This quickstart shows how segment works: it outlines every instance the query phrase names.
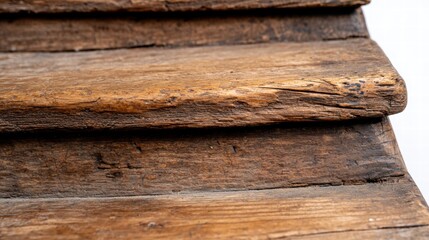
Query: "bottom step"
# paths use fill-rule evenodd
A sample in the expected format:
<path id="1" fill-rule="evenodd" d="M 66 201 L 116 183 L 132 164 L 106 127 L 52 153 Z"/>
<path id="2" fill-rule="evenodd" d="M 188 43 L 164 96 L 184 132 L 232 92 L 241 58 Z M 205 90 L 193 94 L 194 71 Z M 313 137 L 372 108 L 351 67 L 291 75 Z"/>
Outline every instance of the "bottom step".
<path id="1" fill-rule="evenodd" d="M 51 239 L 59 236 L 63 239 L 170 239 L 174 238 L 185 239 L 272 239 L 283 238 L 306 239 L 388 239 L 429 238 L 429 213 L 424 202 L 414 184 L 405 179 L 395 183 L 372 183 L 361 185 L 326 187 L 315 187 L 229 192 L 213 192 L 134 197 L 97 198 L 0 199 L 0 239 Z"/>

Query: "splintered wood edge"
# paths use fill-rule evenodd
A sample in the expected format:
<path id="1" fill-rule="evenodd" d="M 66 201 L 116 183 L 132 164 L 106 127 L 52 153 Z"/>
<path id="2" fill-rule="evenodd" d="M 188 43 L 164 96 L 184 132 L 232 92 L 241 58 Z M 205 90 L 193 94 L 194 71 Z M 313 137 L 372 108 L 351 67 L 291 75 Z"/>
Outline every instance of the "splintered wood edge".
<path id="1" fill-rule="evenodd" d="M 382 51 L 373 41 L 366 39 L 302 43 L 281 43 L 170 49 L 134 49 L 72 53 L 1 53 L 0 68 L 2 72 L 0 79 L 0 132 L 48 129 L 86 129 L 159 128 L 194 127 L 224 127 L 258 125 L 282 122 L 347 120 L 361 118 L 375 118 L 397 113 L 404 109 L 407 101 L 405 84 Z"/>
<path id="2" fill-rule="evenodd" d="M 83 197 L 130 196 L 202 191 L 230 191 L 254 189 L 266 189 L 326 185 L 341 185 L 364 184 L 370 182 L 389 182 L 408 177 L 390 124 L 387 119 L 357 123 L 344 123 L 296 124 L 292 126 L 270 126 L 241 129 L 170 130 L 166 131 L 106 133 L 102 135 L 91 133 L 75 136 L 62 135 L 57 133 L 54 138 L 40 134 L 24 138 L 18 137 L 0 141 L 0 165 L 3 166 L 0 184 L 0 197 Z"/>
<path id="3" fill-rule="evenodd" d="M 370 239 L 385 239 L 382 231 L 387 229 L 406 234 L 413 239 L 417 236 L 428 236 L 429 213 L 421 198 L 415 195 L 418 191 L 413 183 L 397 183 L 369 184 L 354 186 L 319 187 L 211 193 L 180 194 L 138 197 L 116 198 L 24 199 L 0 199 L 0 231 L 5 239 L 33 237 L 33 238 L 48 239 L 60 235 L 64 238 L 73 238 L 77 237 L 96 238 L 135 239 L 144 236 L 149 239 L 193 238 L 200 239 L 214 238 L 218 239 L 277 238 L 322 237 L 334 239 L 336 233 L 339 240 L 343 236 L 366 236 Z M 388 232 L 383 233 L 395 239 L 401 237 Z M 49 221 L 45 221 L 45 216 L 49 216 Z"/>
<path id="4" fill-rule="evenodd" d="M 75 0 L 26 0 L 22 1 L 8 0 L 4 0 L 0 2 L 0 12 L 8 13 L 21 12 L 49 13 L 66 12 L 103 12 L 126 11 L 155 12 L 195 11 L 210 10 L 239 10 L 248 9 L 271 8 L 305 8 L 328 7 L 355 7 L 368 4 L 371 0 L 302 0 L 298 1 L 294 0 L 279 0 L 275 1 L 261 0 L 255 0 L 251 1 L 245 0 L 189 0 L 179 1 L 157 0 L 141 0 L 133 1 L 111 0 L 91 0 L 87 1 Z"/>

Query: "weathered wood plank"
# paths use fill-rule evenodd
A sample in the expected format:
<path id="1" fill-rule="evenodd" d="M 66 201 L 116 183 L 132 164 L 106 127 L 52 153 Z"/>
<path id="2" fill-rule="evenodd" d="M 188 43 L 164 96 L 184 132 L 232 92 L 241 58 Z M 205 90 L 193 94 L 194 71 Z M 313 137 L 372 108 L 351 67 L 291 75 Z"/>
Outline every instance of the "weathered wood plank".
<path id="1" fill-rule="evenodd" d="M 255 128 L 189 131 L 165 131 L 98 134 L 92 133 L 75 136 L 35 136 L 15 138 L 4 137 L 0 144 L 0 197 L 49 197 L 130 196 L 146 194 L 163 194 L 176 192 L 237 190 L 324 185 L 358 184 L 388 180 L 403 176 L 406 172 L 390 125 L 387 120 L 370 123 L 351 123 L 311 124 Z"/>
<path id="2" fill-rule="evenodd" d="M 420 240 L 429 239 L 429 226 L 425 224 L 421 225 L 407 226 L 402 227 L 382 229 L 360 230 L 347 230 L 343 232 L 336 232 L 316 234 L 312 234 L 301 236 L 296 236 L 287 239 L 300 240 L 321 240 L 319 239 L 328 240 L 345 240 L 343 239 L 352 240 L 372 239 L 377 240 L 401 240 L 418 239 Z"/>
<path id="3" fill-rule="evenodd" d="M 0 51 L 66 51 L 156 46 L 167 46 L 172 47 L 183 46 L 239 44 L 274 42 L 289 42 L 316 41 L 362 37 L 369 37 L 361 9 L 352 10 L 348 9 L 334 12 L 321 10 L 315 11 L 273 11 L 243 12 L 230 14 L 212 13 L 196 14 L 155 15 L 147 17 L 140 14 L 122 15 L 108 15 L 93 17 L 84 15 L 79 17 L 71 16 L 14 16 L 3 17 L 0 22 Z"/>
<path id="4" fill-rule="evenodd" d="M 271 8 L 303 8 L 326 7 L 354 7 L 366 4 L 371 0 L 279 0 L 274 1 L 270 0 L 178 0 L 135 0 L 131 1 L 115 0 L 23 0 L 19 1 L 13 0 L 4 0 L 0 2 L 0 12 L 19 12 L 23 11 L 34 12 L 44 12 L 48 13 L 57 12 L 89 12 L 100 11 L 104 12 L 121 11 L 142 11 L 159 12 L 182 11 L 222 10 L 237 10 L 248 9 Z"/>
<path id="5" fill-rule="evenodd" d="M 83 129 L 130 128 L 219 127 L 254 125 L 292 121 L 341 120 L 369 117 L 380 117 L 402 111 L 406 104 L 406 91 L 404 83 L 383 53 L 375 43 L 366 39 L 302 43 L 280 43 L 171 49 L 144 49 L 118 50 L 72 53 L 0 53 L 0 131 L 16 131 L 46 129 Z"/>
<path id="6" fill-rule="evenodd" d="M 83 238 L 88 239 L 246 239 L 273 239 L 329 233 L 351 231 L 357 236 L 365 230 L 390 229 L 420 226 L 429 226 L 429 213 L 413 183 L 396 183 L 394 184 L 368 184 L 356 186 L 316 187 L 254 191 L 187 194 L 128 198 L 50 199 L 0 199 L 0 235 L 5 239 L 51 239 L 60 235 L 65 239 Z"/>

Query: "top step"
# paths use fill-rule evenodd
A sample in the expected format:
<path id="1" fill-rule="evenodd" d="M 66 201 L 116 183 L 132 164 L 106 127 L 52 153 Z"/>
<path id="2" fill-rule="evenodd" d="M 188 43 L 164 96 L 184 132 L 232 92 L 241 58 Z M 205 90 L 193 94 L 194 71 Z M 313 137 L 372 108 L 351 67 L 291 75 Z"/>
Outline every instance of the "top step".
<path id="1" fill-rule="evenodd" d="M 275 1 L 269 0 L 134 0 L 130 1 L 116 0 L 91 0 L 87 1 L 77 0 L 24 0 L 20 1 L 12 0 L 5 0 L 0 2 L 0 13 L 32 12 L 39 13 L 79 12 L 111 12 L 120 11 L 143 12 L 169 12 L 192 11 L 219 10 L 241 10 L 250 9 L 273 8 L 308 8 L 331 7 L 357 7 L 369 3 L 371 0 L 279 0 Z"/>

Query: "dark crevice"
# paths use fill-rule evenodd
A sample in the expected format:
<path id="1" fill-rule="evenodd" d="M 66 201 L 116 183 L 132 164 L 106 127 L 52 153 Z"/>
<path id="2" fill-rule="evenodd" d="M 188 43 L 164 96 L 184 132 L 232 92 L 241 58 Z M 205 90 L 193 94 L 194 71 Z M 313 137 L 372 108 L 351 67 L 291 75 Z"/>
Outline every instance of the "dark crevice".
<path id="1" fill-rule="evenodd" d="M 334 104 L 329 104 L 322 102 L 324 101 L 319 101 L 315 100 L 314 102 L 313 100 L 313 104 L 318 105 L 329 107 L 333 107 L 337 108 L 348 109 L 356 110 L 369 111 L 368 109 L 362 106 L 344 105 L 340 105 L 340 103 Z"/>
<path id="2" fill-rule="evenodd" d="M 329 95 L 333 96 L 332 95 L 340 96 L 342 95 L 334 92 L 329 92 L 319 91 L 304 89 L 294 89 L 278 87 L 260 87 L 258 88 L 269 89 L 277 90 L 288 91 L 296 92 L 307 93 L 311 93 L 318 94 Z"/>
<path id="3" fill-rule="evenodd" d="M 185 48 L 183 47 L 190 48 L 197 47 L 224 46 L 228 46 L 249 45 L 258 44 L 281 43 L 295 43 L 312 42 L 316 42 L 320 41 L 324 42 L 331 41 L 339 41 L 344 40 L 342 41 L 353 39 L 367 39 L 369 36 L 349 36 L 342 38 L 326 38 L 317 40 L 301 41 L 282 41 L 274 40 L 266 42 L 257 42 L 259 41 L 252 42 L 248 42 L 240 43 L 242 42 L 225 44 L 221 42 L 212 44 L 195 44 L 187 46 L 180 45 L 174 46 L 166 44 L 157 44 L 153 43 L 149 44 L 138 44 L 131 46 L 110 47 L 96 48 L 89 48 L 81 49 L 77 51 L 73 49 L 46 50 L 40 51 L 35 50 L 35 51 L 31 50 L 27 51 L 23 50 L 17 51 L 6 51 L 0 50 L 0 53 L 10 53 L 29 52 L 39 53 L 37 52 L 44 53 L 68 53 L 83 52 L 87 52 L 107 50 L 135 49 L 142 48 L 155 48 L 164 49 Z"/>
<path id="4" fill-rule="evenodd" d="M 115 129 L 69 129 L 65 128 L 61 129 L 45 129 L 27 130 L 19 132 L 0 132 L 0 143 L 9 141 L 15 139 L 37 139 L 63 141 L 78 138 L 84 138 L 88 140 L 94 140 L 108 137 L 112 139 L 132 138 L 142 136 L 150 138 L 173 137 L 190 138 L 209 135 L 226 135 L 235 134 L 239 132 L 248 132 L 274 130 L 278 128 L 289 129 L 303 129 L 336 128 L 341 126 L 348 127 L 353 127 L 356 125 L 362 125 L 373 124 L 383 122 L 383 118 L 363 118 L 358 119 L 335 121 L 314 121 L 292 122 L 284 122 L 265 124 L 246 126 L 224 127 L 208 127 L 194 128 L 178 127 L 173 129 L 151 128 L 137 128 L 135 127 Z M 134 145 L 138 151 L 138 146 Z"/>
<path id="5" fill-rule="evenodd" d="M 262 16 L 280 15 L 293 16 L 331 15 L 347 15 L 356 12 L 357 7 L 331 7 L 317 8 L 312 8 L 253 8 L 238 10 L 207 10 L 201 9 L 201 11 L 194 10 L 192 11 L 158 12 L 148 11 L 144 12 L 132 11 L 114 11 L 104 12 L 100 11 L 96 12 L 59 12 L 45 13 L 41 12 L 35 13 L 28 11 L 23 11 L 12 13 L 2 12 L 0 15 L 0 20 L 5 20 L 23 18 L 54 19 L 91 19 L 95 18 L 102 19 L 118 18 L 141 19 L 149 19 L 154 18 L 158 19 L 173 18 L 183 18 L 191 20 L 195 18 L 216 17 L 241 16 L 253 15 Z"/>

